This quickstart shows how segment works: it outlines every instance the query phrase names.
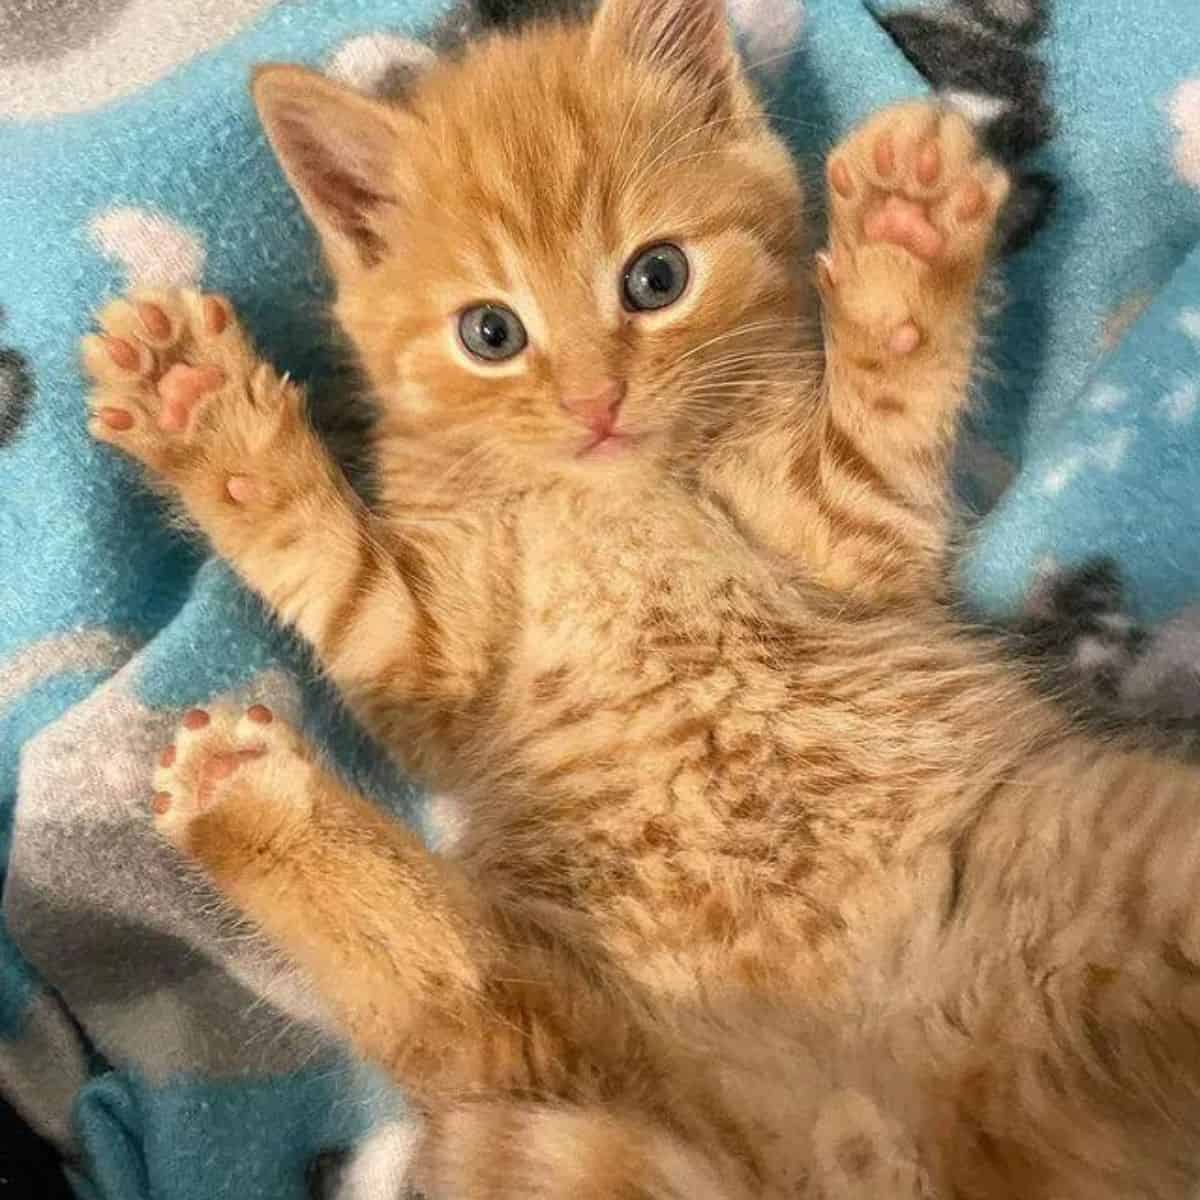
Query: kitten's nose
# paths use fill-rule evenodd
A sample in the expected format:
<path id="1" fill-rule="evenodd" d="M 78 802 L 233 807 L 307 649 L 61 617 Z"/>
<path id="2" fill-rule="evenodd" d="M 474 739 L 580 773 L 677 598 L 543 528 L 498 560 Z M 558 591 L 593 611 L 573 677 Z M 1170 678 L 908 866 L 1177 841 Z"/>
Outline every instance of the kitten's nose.
<path id="1" fill-rule="evenodd" d="M 614 379 L 606 379 L 600 385 L 586 389 L 572 389 L 561 394 L 560 403 L 564 410 L 579 418 L 597 431 L 608 431 L 615 425 L 617 413 L 623 401 L 626 389 L 624 382 Z"/>

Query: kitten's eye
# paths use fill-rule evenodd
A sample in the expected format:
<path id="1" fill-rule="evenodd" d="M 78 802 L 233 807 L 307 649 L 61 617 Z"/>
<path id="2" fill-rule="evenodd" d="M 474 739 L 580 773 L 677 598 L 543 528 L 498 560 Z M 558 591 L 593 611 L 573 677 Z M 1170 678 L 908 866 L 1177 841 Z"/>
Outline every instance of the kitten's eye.
<path id="1" fill-rule="evenodd" d="M 496 304 L 482 304 L 464 310 L 459 317 L 459 337 L 465 348 L 474 356 L 485 361 L 496 362 L 512 358 L 525 348 L 527 341 L 525 329 L 516 314 L 507 308 Z"/>
<path id="2" fill-rule="evenodd" d="M 660 243 L 638 253 L 627 266 L 624 275 L 623 287 L 625 306 L 631 310 L 640 311 L 660 309 L 674 303 L 682 294 L 690 277 L 687 257 L 678 247 L 670 243 Z"/>

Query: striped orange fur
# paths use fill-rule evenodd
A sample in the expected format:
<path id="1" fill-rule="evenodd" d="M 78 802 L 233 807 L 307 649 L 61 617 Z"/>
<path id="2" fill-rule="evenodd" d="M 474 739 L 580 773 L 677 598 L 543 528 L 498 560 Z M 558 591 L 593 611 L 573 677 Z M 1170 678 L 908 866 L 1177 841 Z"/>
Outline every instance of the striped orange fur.
<path id="1" fill-rule="evenodd" d="M 415 1182 L 435 1198 L 939 1198 L 1189 1198 L 1200 1180 L 1200 857 L 1193 848 L 1200 777 L 1191 765 L 1079 732 L 993 643 L 955 623 L 941 583 L 952 518 L 945 476 L 975 350 L 977 295 L 1006 181 L 959 118 L 924 103 L 887 109 L 830 156 L 830 245 L 815 259 L 799 178 L 738 69 L 719 0 L 605 0 L 594 21 L 493 38 L 434 68 L 395 106 L 365 99 L 300 68 L 264 69 L 254 93 L 269 139 L 318 232 L 337 285 L 336 308 L 378 399 L 379 506 L 363 505 L 304 420 L 300 390 L 260 361 L 224 300 L 187 293 L 141 293 L 100 313 L 103 336 L 85 340 L 95 435 L 135 456 L 279 618 L 303 634 L 352 709 L 411 772 L 462 800 L 464 830 L 441 858 L 346 787 L 271 713 L 215 711 L 186 720 L 156 782 L 159 827 L 306 972 L 352 1045 L 393 1073 L 428 1117 Z M 646 245 L 680 246 L 692 273 L 676 304 L 632 313 L 620 301 L 624 266 Z M 486 301 L 521 315 L 529 344 L 499 366 L 473 359 L 455 340 L 458 313 Z M 610 454 L 597 458 L 579 413 L 610 395 L 621 401 Z"/>

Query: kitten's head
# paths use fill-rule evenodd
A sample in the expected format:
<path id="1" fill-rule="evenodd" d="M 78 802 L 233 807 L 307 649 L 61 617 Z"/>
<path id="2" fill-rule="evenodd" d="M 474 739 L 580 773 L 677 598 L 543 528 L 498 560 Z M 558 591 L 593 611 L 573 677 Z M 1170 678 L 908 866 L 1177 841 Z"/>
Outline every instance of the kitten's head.
<path id="1" fill-rule="evenodd" d="M 605 480 L 610 472 L 662 461 L 666 448 L 735 402 L 739 391 L 788 375 L 806 297 L 801 192 L 790 156 L 769 129 L 737 62 L 721 0 L 605 0 L 591 24 L 543 26 L 477 43 L 456 59 L 436 64 L 395 104 L 365 98 L 300 68 L 265 68 L 257 74 L 253 93 L 270 142 L 322 241 L 338 289 L 337 316 L 360 355 L 381 406 L 383 429 L 459 458 L 466 452 L 515 479 L 568 472 Z"/>

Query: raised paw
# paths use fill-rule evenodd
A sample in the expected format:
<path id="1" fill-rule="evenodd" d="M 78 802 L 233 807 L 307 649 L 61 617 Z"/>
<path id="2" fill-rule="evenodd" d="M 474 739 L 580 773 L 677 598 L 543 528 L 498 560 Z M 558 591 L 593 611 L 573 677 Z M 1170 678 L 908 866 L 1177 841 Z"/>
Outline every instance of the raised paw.
<path id="1" fill-rule="evenodd" d="M 930 102 L 914 102 L 890 107 L 869 120 L 836 148 L 828 163 L 830 246 L 818 261 L 819 282 L 826 297 L 842 303 L 862 319 L 885 323 L 889 348 L 898 355 L 912 353 L 929 332 L 913 308 L 968 302 L 985 265 L 999 211 L 1009 192 L 1007 172 L 984 156 L 969 122 L 958 113 Z"/>
<path id="2" fill-rule="evenodd" d="M 276 836 L 285 826 L 302 824 L 311 811 L 316 767 L 296 732 L 261 704 L 243 710 L 234 708 L 194 709 L 183 716 L 172 744 L 163 751 L 154 775 L 153 815 L 160 832 L 182 848 L 196 851 L 196 828 L 206 825 L 209 839 L 221 833 L 260 844 Z"/>
<path id="3" fill-rule="evenodd" d="M 977 139 L 968 121 L 955 111 L 927 102 L 912 102 L 884 110 L 851 135 L 833 152 L 828 168 L 831 199 L 831 223 L 835 252 L 839 241 L 851 246 L 865 241 L 895 245 L 927 264 L 953 264 L 985 254 L 996 217 L 1010 189 L 1006 171 L 982 155 Z"/>
<path id="4" fill-rule="evenodd" d="M 100 333 L 87 335 L 81 342 L 82 365 L 92 381 L 89 429 L 93 437 L 122 449 L 162 476 L 176 477 L 206 458 L 228 458 L 229 475 L 236 478 L 239 458 L 265 444 L 277 425 L 286 389 L 257 357 L 225 298 L 190 290 L 144 291 L 110 302 L 96 315 Z"/>

